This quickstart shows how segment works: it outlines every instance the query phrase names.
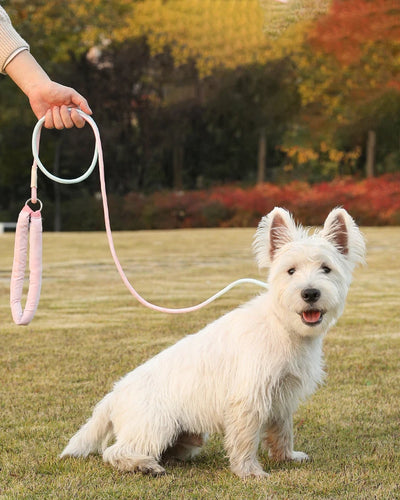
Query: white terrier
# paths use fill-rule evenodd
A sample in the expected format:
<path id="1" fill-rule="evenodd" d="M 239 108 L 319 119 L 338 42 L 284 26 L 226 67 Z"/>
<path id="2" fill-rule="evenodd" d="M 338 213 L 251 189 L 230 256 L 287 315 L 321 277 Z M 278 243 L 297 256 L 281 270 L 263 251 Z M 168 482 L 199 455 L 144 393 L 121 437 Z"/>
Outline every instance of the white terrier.
<path id="1" fill-rule="evenodd" d="M 253 246 L 260 269 L 270 266 L 269 290 L 213 322 L 197 333 L 186 337 L 123 377 L 95 408 L 92 417 L 71 439 L 61 456 L 85 457 L 92 452 L 102 452 L 103 459 L 121 470 L 159 475 L 165 473 L 158 461 L 165 455 L 184 460 L 192 458 L 200 451 L 209 433 L 222 432 L 232 471 L 243 478 L 250 476 L 267 476 L 256 458 L 260 441 L 273 460 L 308 460 L 306 453 L 293 450 L 292 416 L 301 400 L 312 394 L 323 378 L 322 342 L 324 335 L 342 313 L 355 265 L 364 261 L 365 247 L 364 239 L 354 221 L 344 209 L 335 209 L 329 215 L 322 230 L 311 235 L 301 226 L 297 226 L 289 213 L 277 207 L 260 221 Z"/>

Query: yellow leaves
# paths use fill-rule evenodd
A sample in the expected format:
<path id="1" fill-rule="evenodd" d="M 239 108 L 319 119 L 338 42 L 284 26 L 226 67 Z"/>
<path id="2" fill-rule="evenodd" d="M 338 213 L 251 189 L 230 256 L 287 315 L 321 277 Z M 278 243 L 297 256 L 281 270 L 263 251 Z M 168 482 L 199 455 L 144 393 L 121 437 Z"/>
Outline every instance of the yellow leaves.
<path id="1" fill-rule="evenodd" d="M 120 30 L 117 36 L 124 38 L 146 35 L 153 55 L 159 53 L 169 46 L 176 64 L 183 64 L 191 58 L 195 59 L 201 77 L 207 76 L 214 69 L 221 66 L 231 68 L 255 62 L 265 62 L 267 51 L 267 41 L 263 30 L 264 26 L 264 14 L 258 0 L 148 0 L 134 4 L 132 17 L 128 21 L 128 26 Z"/>
<path id="2" fill-rule="evenodd" d="M 280 149 L 289 157 L 291 161 L 299 165 L 307 163 L 314 160 L 318 160 L 318 154 L 312 149 L 299 146 L 293 146 L 289 147 L 281 147 Z"/>
<path id="3" fill-rule="evenodd" d="M 346 159 L 351 160 L 358 160 L 360 157 L 362 152 L 361 147 L 357 146 L 354 150 L 346 153 Z"/>
<path id="4" fill-rule="evenodd" d="M 340 163 L 343 159 L 344 158 L 344 154 L 342 151 L 338 151 L 338 150 L 333 149 L 328 152 L 328 156 L 329 160 L 336 163 Z"/>
<path id="5" fill-rule="evenodd" d="M 333 148 L 327 151 L 328 155 L 328 159 L 332 162 L 337 163 L 347 164 L 351 164 L 358 160 L 361 155 L 361 149 L 358 145 L 354 150 L 347 152 L 341 151 Z"/>
<path id="6" fill-rule="evenodd" d="M 107 42 L 118 42 L 146 35 L 152 56 L 160 53 L 169 47 L 176 65 L 184 64 L 191 59 L 195 60 L 201 77 L 205 77 L 218 67 L 233 68 L 254 63 L 264 63 L 269 59 L 280 57 L 300 43 L 304 34 L 304 30 L 295 28 L 295 21 L 310 17 L 309 13 L 314 13 L 322 9 L 328 0 L 290 0 L 286 5 L 276 0 L 143 0 L 139 1 L 125 0 L 51 0 L 25 8 L 29 11 L 30 25 L 38 27 L 48 40 L 53 40 L 54 60 L 68 59 L 71 52 L 83 53 L 95 45 Z M 279 47 L 268 38 L 269 15 L 276 16 L 275 20 L 291 25 L 290 35 L 283 40 Z"/>
<path id="7" fill-rule="evenodd" d="M 333 173 L 338 172 L 339 166 L 346 167 L 352 167 L 361 155 L 361 148 L 357 147 L 353 150 L 347 152 L 332 148 L 324 141 L 322 141 L 317 149 L 303 147 L 301 146 L 290 146 L 286 147 L 282 146 L 279 149 L 286 154 L 288 161 L 284 169 L 287 172 L 291 171 L 297 167 L 310 166 L 317 164 L 321 167 L 322 171 L 329 171 Z"/>
<path id="8" fill-rule="evenodd" d="M 106 41 L 111 42 L 113 38 L 113 32 L 116 27 L 121 27 L 125 20 L 127 12 L 132 10 L 132 0 L 57 0 L 37 1 L 18 0 L 10 10 L 16 27 L 23 35 L 27 34 L 33 50 L 40 48 L 44 49 L 46 56 L 54 62 L 66 61 L 70 59 L 72 54 L 79 55 L 83 54 L 96 45 Z M 21 11 L 24 13 L 23 17 L 19 16 Z"/>

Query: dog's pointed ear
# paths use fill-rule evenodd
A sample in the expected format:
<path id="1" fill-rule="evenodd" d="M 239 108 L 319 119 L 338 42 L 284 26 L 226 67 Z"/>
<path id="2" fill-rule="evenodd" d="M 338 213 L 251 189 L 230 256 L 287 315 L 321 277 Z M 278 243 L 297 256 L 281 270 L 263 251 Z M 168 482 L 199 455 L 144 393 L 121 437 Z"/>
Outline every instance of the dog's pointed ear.
<path id="1" fill-rule="evenodd" d="M 284 245 L 294 240 L 298 229 L 290 213 L 285 209 L 277 207 L 272 210 L 269 214 L 262 218 L 258 226 L 253 244 L 253 248 L 258 266 L 261 269 L 267 268 L 274 259 L 276 252 Z"/>
<path id="2" fill-rule="evenodd" d="M 363 236 L 355 222 L 345 209 L 341 208 L 336 208 L 330 212 L 324 224 L 321 235 L 336 247 L 340 253 L 346 257 L 353 265 L 363 263 L 365 258 L 365 241 Z"/>

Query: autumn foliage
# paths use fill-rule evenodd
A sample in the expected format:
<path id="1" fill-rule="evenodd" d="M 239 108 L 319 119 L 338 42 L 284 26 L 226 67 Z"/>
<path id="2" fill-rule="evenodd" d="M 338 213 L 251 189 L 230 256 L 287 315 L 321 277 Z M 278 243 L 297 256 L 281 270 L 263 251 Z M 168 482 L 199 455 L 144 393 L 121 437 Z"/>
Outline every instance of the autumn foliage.
<path id="1" fill-rule="evenodd" d="M 363 100 L 372 99 L 370 97 L 393 88 L 400 92 L 400 69 L 398 63 L 398 58 L 400 43 L 400 3 L 396 0 L 353 0 L 349 1 L 335 0 L 328 15 L 319 20 L 309 39 L 312 45 L 318 50 L 334 56 L 343 68 L 344 74 L 353 68 L 353 75 L 358 74 L 358 79 L 351 75 L 343 82 L 350 90 L 351 98 L 359 96 Z"/>
<path id="2" fill-rule="evenodd" d="M 349 1 L 335 0 L 328 15 L 324 16 L 316 25 L 314 32 L 310 35 L 310 39 L 318 48 L 335 55 L 339 61 L 345 64 L 350 64 L 356 62 L 367 48 L 374 43 L 379 43 L 386 47 L 393 42 L 400 42 L 400 5 L 398 0 L 355 0 Z"/>
<path id="3" fill-rule="evenodd" d="M 161 53 L 168 47 L 177 66 L 184 64 L 191 59 L 195 60 L 200 77 L 209 76 L 214 69 L 219 67 L 232 68 L 242 65 L 257 62 L 265 62 L 267 41 L 263 31 L 264 21 L 264 13 L 258 0 L 242 0 L 238 1 L 216 0 L 152 0 L 154 1 L 139 2 L 133 6 L 133 15 L 128 21 L 126 27 L 121 30 L 118 36 L 126 37 L 139 36 L 146 36 L 153 56 Z"/>
<path id="4" fill-rule="evenodd" d="M 216 187 L 209 190 L 174 192 L 157 192 L 149 195 L 133 192 L 121 197 L 110 195 L 109 202 L 112 226 L 114 230 L 163 229 L 206 227 L 253 227 L 257 225 L 261 217 L 277 206 L 285 207 L 308 225 L 321 225 L 332 207 L 341 206 L 346 208 L 360 225 L 400 225 L 400 174 L 359 181 L 349 178 L 340 178 L 330 183 L 325 182 L 312 185 L 306 182 L 293 182 L 280 186 L 268 183 L 248 188 L 233 185 Z M 91 229 L 102 230 L 104 226 L 101 202 L 92 198 L 79 204 L 75 202 L 71 205 L 65 203 L 63 207 L 70 218 L 65 217 L 65 230 Z"/>
<path id="5" fill-rule="evenodd" d="M 399 74 L 400 0 L 189 0 L 10 0 L 6 5 L 16 27 L 30 43 L 32 51 L 54 77 L 82 91 L 90 100 L 106 146 L 111 210 L 115 229 L 132 229 L 255 225 L 261 216 L 275 205 L 284 205 L 310 224 L 318 224 L 333 206 L 342 205 L 349 209 L 361 224 L 400 224 L 399 177 L 383 177 L 366 181 L 353 181 L 345 175 L 362 176 L 367 158 L 376 160 L 374 174 L 399 171 L 400 160 L 399 141 L 400 79 Z M 28 108 L 4 78 L 3 100 L 0 104 L 1 149 L 0 207 L 8 221 L 16 193 L 21 192 L 21 173 L 30 160 L 31 114 L 21 128 L 21 118 Z M 92 183 L 79 199 L 67 200 L 70 190 L 63 197 L 63 229 L 102 229 L 102 215 L 94 195 L 98 184 Z M 279 185 L 266 184 L 246 189 L 233 185 L 202 191 L 187 190 L 226 182 L 249 183 L 272 177 Z M 61 168 L 67 173 L 75 167 L 72 153 L 76 145 L 65 141 Z M 366 148 L 368 137 L 376 137 L 375 147 Z M 312 182 L 341 178 L 330 184 Z M 282 186 L 284 181 L 305 179 Z M 183 192 L 169 192 L 172 187 Z"/>

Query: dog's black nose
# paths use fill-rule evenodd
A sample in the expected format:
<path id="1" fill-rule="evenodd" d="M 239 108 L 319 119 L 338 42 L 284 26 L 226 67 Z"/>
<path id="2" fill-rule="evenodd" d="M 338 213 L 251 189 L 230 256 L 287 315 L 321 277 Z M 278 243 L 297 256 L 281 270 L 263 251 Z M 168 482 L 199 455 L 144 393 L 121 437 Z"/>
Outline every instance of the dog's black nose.
<path id="1" fill-rule="evenodd" d="M 307 288 L 302 290 L 301 295 L 304 301 L 308 303 L 313 303 L 317 301 L 320 298 L 321 294 L 320 290 L 313 288 Z"/>

